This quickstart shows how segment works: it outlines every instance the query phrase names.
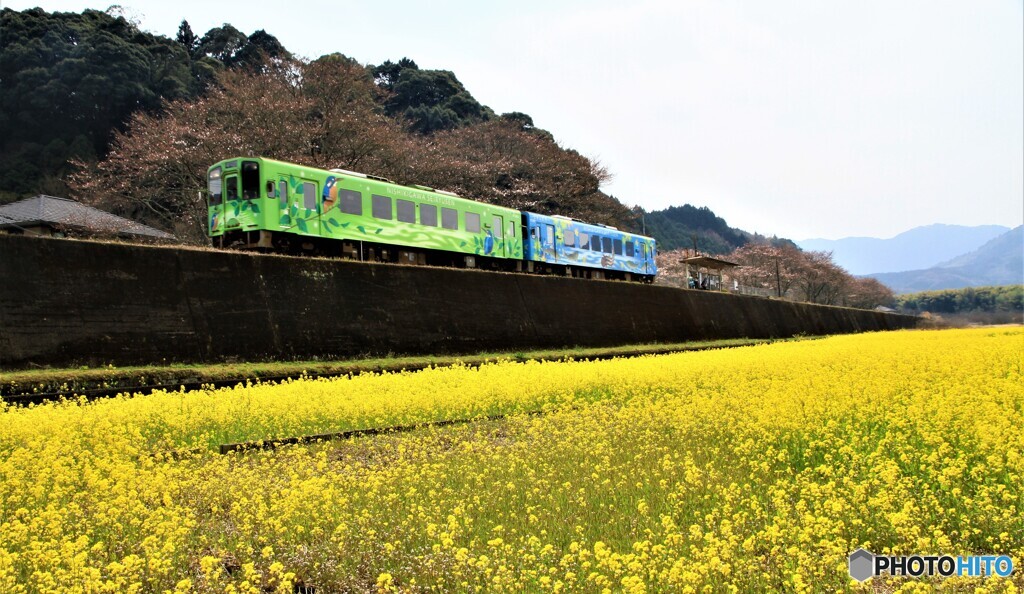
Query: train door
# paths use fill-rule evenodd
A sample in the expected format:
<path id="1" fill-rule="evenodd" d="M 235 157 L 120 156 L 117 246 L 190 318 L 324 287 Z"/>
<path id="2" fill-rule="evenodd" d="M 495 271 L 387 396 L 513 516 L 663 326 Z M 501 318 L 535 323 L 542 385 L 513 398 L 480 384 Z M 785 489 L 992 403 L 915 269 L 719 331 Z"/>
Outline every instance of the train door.
<path id="1" fill-rule="evenodd" d="M 319 216 L 320 202 L 317 190 L 318 183 L 311 181 L 301 180 L 293 185 L 289 184 L 288 209 L 293 216 L 291 221 L 292 231 L 305 235 L 320 235 L 320 221 Z"/>
<path id="2" fill-rule="evenodd" d="M 552 262 L 557 261 L 556 239 L 555 228 L 553 224 L 544 224 L 542 230 L 542 235 L 541 240 L 542 250 L 545 255 L 545 260 Z"/>
<path id="3" fill-rule="evenodd" d="M 505 257 L 509 256 L 504 239 L 504 220 L 502 216 L 493 214 L 491 227 L 490 231 L 493 238 L 493 248 L 489 251 L 488 255 L 493 255 L 499 257 Z"/>
<path id="4" fill-rule="evenodd" d="M 223 181 L 222 176 L 223 171 L 221 167 L 216 167 L 209 172 L 207 193 L 208 207 L 208 232 L 210 236 L 222 234 L 225 226 L 224 211 Z"/>
<path id="5" fill-rule="evenodd" d="M 289 186 L 287 180 L 283 175 L 279 175 L 276 181 L 270 183 L 276 183 L 276 191 L 274 197 L 278 212 L 277 220 L 279 221 L 280 230 L 285 231 L 290 230 L 294 225 L 292 214 L 290 210 Z M 273 176 L 269 178 L 273 181 Z"/>

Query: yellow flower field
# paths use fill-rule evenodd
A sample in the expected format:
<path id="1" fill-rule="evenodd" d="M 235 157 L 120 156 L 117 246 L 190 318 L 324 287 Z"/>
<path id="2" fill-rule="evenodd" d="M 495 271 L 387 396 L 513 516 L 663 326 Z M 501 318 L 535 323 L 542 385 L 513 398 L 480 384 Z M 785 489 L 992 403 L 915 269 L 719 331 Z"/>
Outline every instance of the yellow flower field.
<path id="1" fill-rule="evenodd" d="M 186 392 L 24 408 L 0 407 L 0 592 L 391 592 L 565 592 L 929 591 L 937 585 L 956 591 L 1017 592 L 1024 584 L 1024 329 L 987 329 L 877 333 L 725 350 L 596 362 L 510 363 Z M 1011 578 L 877 578 L 860 585 L 847 575 L 846 555 L 860 546 L 882 554 L 1006 554 L 1016 565 Z M 472 419 L 470 423 L 220 456 L 220 444 L 449 420 Z"/>

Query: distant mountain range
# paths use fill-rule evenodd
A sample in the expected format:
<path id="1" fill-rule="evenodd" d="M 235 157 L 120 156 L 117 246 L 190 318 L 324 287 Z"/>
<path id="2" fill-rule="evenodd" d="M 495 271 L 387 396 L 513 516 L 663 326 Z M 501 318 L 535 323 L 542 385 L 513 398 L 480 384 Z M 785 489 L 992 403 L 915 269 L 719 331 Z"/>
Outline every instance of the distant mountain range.
<path id="1" fill-rule="evenodd" d="M 993 286 L 1017 284 L 1024 284 L 1024 224 L 997 236 L 976 249 L 925 269 L 869 274 L 898 293 L 961 288 L 975 286 Z"/>
<path id="2" fill-rule="evenodd" d="M 831 251 L 835 262 L 854 275 L 874 275 L 878 273 L 886 273 L 927 269 L 977 249 L 989 241 L 1010 231 L 1009 227 L 993 225 L 971 227 L 955 225 L 934 224 L 915 228 L 888 239 L 864 237 L 853 237 L 835 240 L 821 239 L 810 239 L 796 242 L 803 250 Z"/>
<path id="3" fill-rule="evenodd" d="M 1024 284 L 1024 225 L 1013 229 L 1001 225 L 969 226 L 935 224 L 915 228 L 888 239 L 853 237 L 836 240 L 812 239 L 794 242 L 803 250 L 832 251 L 834 261 L 853 275 L 873 277 L 900 294 L 924 291 L 970 287 Z M 726 254 L 750 241 L 768 241 L 772 243 L 791 243 L 788 239 L 767 238 L 731 227 L 707 207 L 695 207 L 688 204 L 643 214 L 646 233 L 658 241 L 659 251 L 692 247 L 695 239 L 699 250 L 714 254 Z"/>

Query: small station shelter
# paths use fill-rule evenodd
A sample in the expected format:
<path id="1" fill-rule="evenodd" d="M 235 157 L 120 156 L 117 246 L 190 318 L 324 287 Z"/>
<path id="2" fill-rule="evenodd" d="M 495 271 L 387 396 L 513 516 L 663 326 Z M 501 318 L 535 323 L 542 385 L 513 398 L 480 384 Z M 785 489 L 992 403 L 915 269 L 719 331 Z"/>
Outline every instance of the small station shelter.
<path id="1" fill-rule="evenodd" d="M 689 288 L 720 291 L 727 290 L 723 283 L 723 273 L 739 264 L 708 256 L 698 255 L 683 259 Z"/>

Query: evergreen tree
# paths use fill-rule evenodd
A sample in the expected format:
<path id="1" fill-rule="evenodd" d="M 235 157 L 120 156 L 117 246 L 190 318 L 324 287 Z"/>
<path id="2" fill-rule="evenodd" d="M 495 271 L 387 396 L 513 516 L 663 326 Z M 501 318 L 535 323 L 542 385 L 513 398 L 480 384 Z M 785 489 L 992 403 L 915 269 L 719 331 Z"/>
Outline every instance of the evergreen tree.
<path id="1" fill-rule="evenodd" d="M 52 180 L 67 173 L 70 159 L 89 161 L 106 154 L 111 132 L 123 126 L 135 110 L 156 110 L 162 100 L 192 96 L 194 88 L 190 79 L 190 58 L 182 46 L 169 39 L 140 32 L 135 24 L 125 18 L 94 10 L 75 13 L 48 13 L 39 8 L 18 12 L 6 9 L 0 12 L 0 159 L 5 165 L 0 171 L 0 189 L 21 195 L 47 189 L 64 193 Z"/>
<path id="2" fill-rule="evenodd" d="M 183 46 L 190 57 L 193 57 L 198 46 L 199 40 L 197 36 L 193 32 L 187 20 L 182 20 L 180 24 L 176 38 L 176 41 Z"/>

